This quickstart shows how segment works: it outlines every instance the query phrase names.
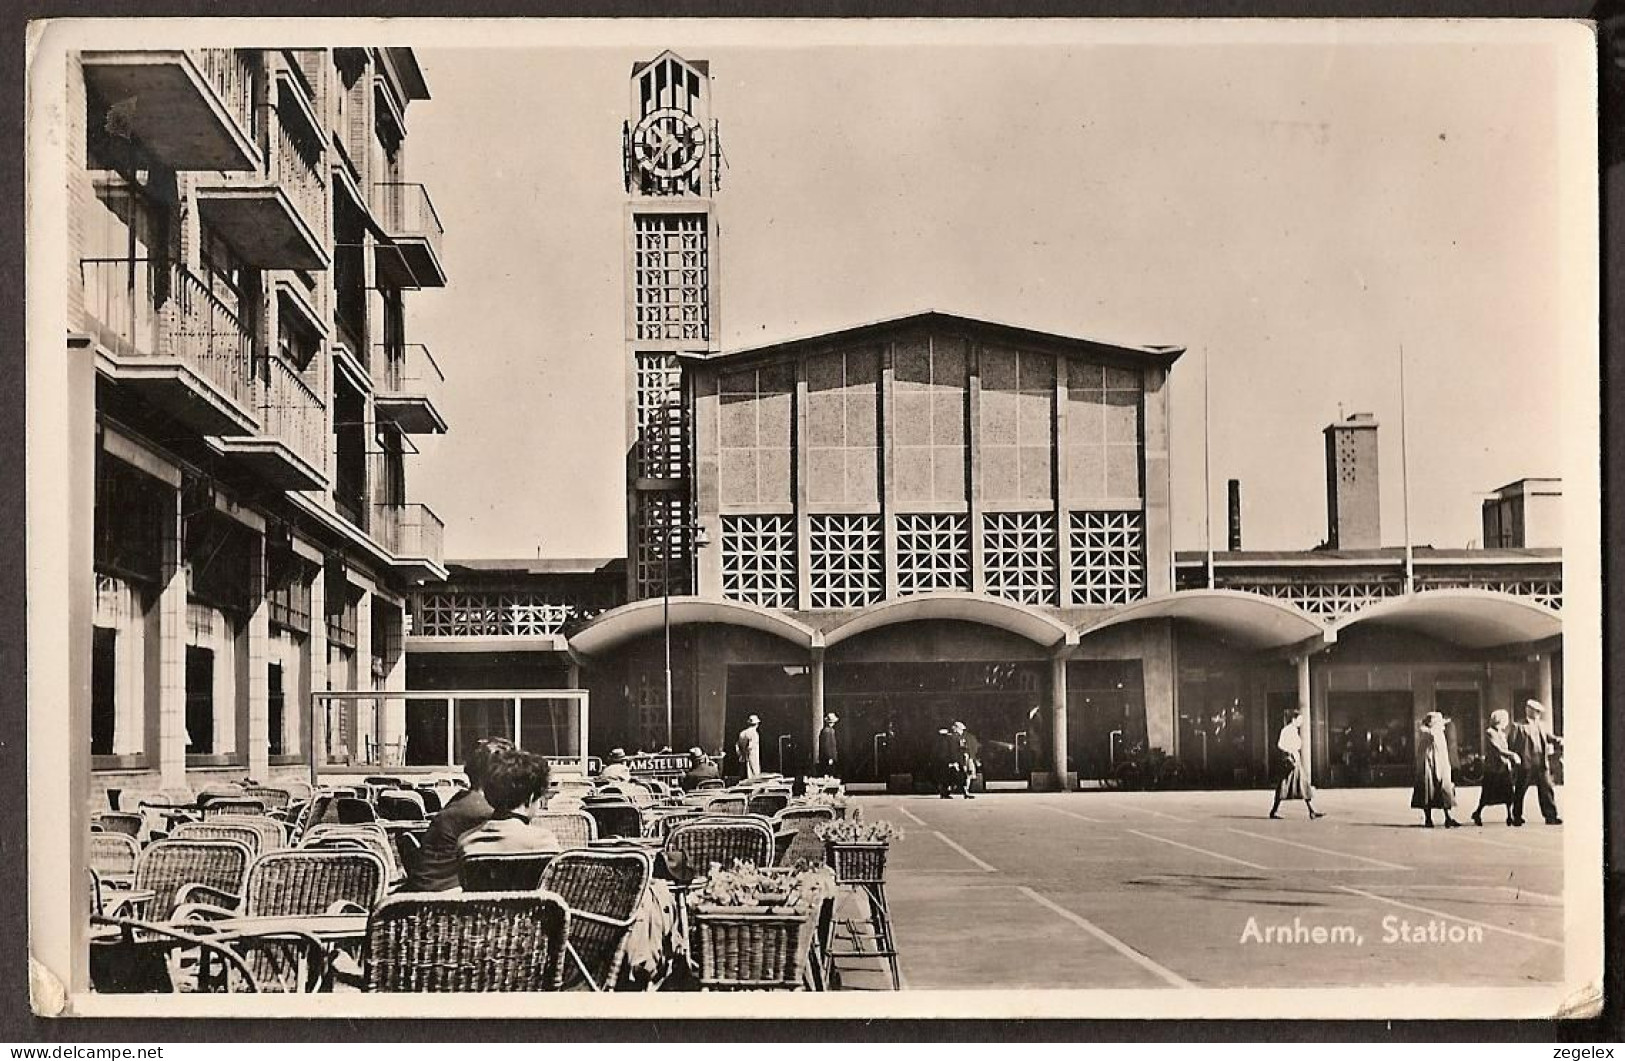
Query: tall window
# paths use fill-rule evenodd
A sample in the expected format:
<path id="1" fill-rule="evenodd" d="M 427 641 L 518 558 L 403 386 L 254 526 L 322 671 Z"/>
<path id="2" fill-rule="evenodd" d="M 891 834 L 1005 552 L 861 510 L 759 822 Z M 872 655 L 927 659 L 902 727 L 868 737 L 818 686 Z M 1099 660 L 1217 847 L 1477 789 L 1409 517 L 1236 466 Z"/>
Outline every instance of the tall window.
<path id="1" fill-rule="evenodd" d="M 984 500 L 1047 503 L 1052 499 L 1053 445 L 1053 417 L 1055 390 L 1055 359 L 1050 355 L 987 348 L 981 356 L 981 489 Z"/>
<path id="2" fill-rule="evenodd" d="M 122 353 L 151 354 L 156 350 L 156 313 L 161 285 L 163 210 L 138 187 L 117 177 L 109 176 L 96 182 L 97 208 L 90 213 L 83 232 L 84 257 L 79 261 L 87 321 L 104 341 Z"/>
<path id="3" fill-rule="evenodd" d="M 721 498 L 724 506 L 772 503 L 788 504 L 791 500 L 791 411 L 793 396 L 793 367 L 783 363 L 724 374 L 720 380 L 720 426 Z"/>
<path id="4" fill-rule="evenodd" d="M 279 756 L 288 754 L 285 739 L 285 697 L 283 683 L 283 668 L 280 662 L 271 662 L 267 666 L 268 702 L 268 755 Z"/>
<path id="5" fill-rule="evenodd" d="M 93 755 L 114 755 L 117 724 L 117 683 L 116 660 L 117 630 L 95 626 L 92 645 L 92 684 L 91 751 Z"/>
<path id="6" fill-rule="evenodd" d="M 1130 370 L 1076 361 L 1069 364 L 1066 426 L 1067 470 L 1065 495 L 1070 503 L 1135 500 L 1141 496 L 1140 455 L 1142 388 L 1140 374 Z"/>
<path id="7" fill-rule="evenodd" d="M 142 755 L 146 750 L 147 677 L 149 672 L 149 628 L 152 623 L 150 590 L 138 582 L 97 571 L 92 651 L 92 755 L 129 757 Z"/>
<path id="8" fill-rule="evenodd" d="M 675 354 L 669 353 L 638 354 L 636 365 L 636 417 L 638 436 L 638 475 L 643 478 L 678 479 L 684 475 L 685 462 L 681 383 L 681 375 Z"/>
<path id="9" fill-rule="evenodd" d="M 706 341 L 710 338 L 709 299 L 709 252 L 706 214 L 636 214 L 634 218 L 634 255 L 635 339 L 657 341 Z"/>
<path id="10" fill-rule="evenodd" d="M 211 648 L 192 645 L 186 649 L 185 697 L 185 716 L 188 754 L 209 754 L 215 751 L 215 724 L 214 653 Z"/>
<path id="11" fill-rule="evenodd" d="M 858 349 L 815 356 L 807 362 L 808 491 L 813 503 L 858 504 L 878 503 L 878 404 L 881 354 L 875 349 Z"/>
<path id="12" fill-rule="evenodd" d="M 967 356 L 964 340 L 939 338 L 899 342 L 895 354 L 892 422 L 889 427 L 893 439 L 895 468 L 894 481 L 897 503 L 963 503 L 966 499 L 966 400 Z"/>

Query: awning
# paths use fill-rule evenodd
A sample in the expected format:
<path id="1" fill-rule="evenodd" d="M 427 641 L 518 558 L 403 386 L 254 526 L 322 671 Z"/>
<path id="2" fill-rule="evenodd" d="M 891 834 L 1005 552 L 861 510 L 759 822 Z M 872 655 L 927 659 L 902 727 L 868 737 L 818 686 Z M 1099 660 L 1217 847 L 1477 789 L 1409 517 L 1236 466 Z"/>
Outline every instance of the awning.
<path id="1" fill-rule="evenodd" d="M 1286 648 L 1310 640 L 1320 640 L 1326 629 L 1319 621 L 1286 601 L 1239 590 L 1202 589 L 1180 591 L 1139 601 L 1122 608 L 1096 623 L 1080 629 L 1080 640 L 1106 629 L 1146 619 L 1177 619 L 1235 644 L 1257 651 Z"/>
<path id="2" fill-rule="evenodd" d="M 902 597 L 871 606 L 827 633 L 825 637 L 825 647 L 831 647 L 847 639 L 876 629 L 901 623 L 924 620 L 945 620 L 967 622 L 996 628 L 1019 636 L 1046 648 L 1055 646 L 1069 639 L 1071 628 L 1062 621 L 1031 607 L 999 598 L 967 593 L 945 592 Z"/>
<path id="3" fill-rule="evenodd" d="M 1490 590 L 1464 589 L 1441 589 L 1386 599 L 1340 620 L 1331 627 L 1332 634 L 1355 625 L 1388 627 L 1414 632 L 1469 649 L 1488 649 L 1539 642 L 1562 635 L 1562 620 L 1559 612 L 1532 600 Z"/>
<path id="4" fill-rule="evenodd" d="M 698 597 L 672 597 L 669 602 L 670 625 L 717 624 L 748 628 L 779 637 L 805 649 L 811 649 L 816 632 L 810 627 L 779 612 L 742 602 Z M 662 630 L 666 619 L 666 602 L 659 597 L 625 605 L 599 615 L 569 638 L 570 650 L 584 656 L 604 655 L 633 640 Z"/>

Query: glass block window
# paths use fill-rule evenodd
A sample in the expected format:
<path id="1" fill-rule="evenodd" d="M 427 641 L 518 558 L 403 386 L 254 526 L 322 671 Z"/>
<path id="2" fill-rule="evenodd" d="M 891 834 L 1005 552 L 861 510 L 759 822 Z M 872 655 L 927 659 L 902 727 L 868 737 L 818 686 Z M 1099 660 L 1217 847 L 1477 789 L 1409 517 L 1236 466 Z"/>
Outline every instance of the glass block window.
<path id="1" fill-rule="evenodd" d="M 794 366 L 783 363 L 723 374 L 719 382 L 720 411 L 719 444 L 721 502 L 724 506 L 769 503 L 788 504 L 791 500 L 791 445 Z"/>
<path id="2" fill-rule="evenodd" d="M 981 488 L 985 500 L 1048 502 L 1052 497 L 1054 434 L 1055 360 L 1054 356 L 989 348 L 981 355 Z"/>
<path id="3" fill-rule="evenodd" d="M 676 356 L 670 353 L 638 354 L 636 365 L 636 423 L 638 434 L 638 476 L 642 478 L 678 479 L 684 477 L 686 452 L 681 389 L 681 375 Z"/>
<path id="4" fill-rule="evenodd" d="M 1140 599 L 1145 594 L 1145 551 L 1142 513 L 1136 511 L 1091 511 L 1070 513 L 1070 540 L 1072 571 L 1072 596 L 1075 603 L 1083 605 L 1117 605 Z"/>
<path id="5" fill-rule="evenodd" d="M 834 514 L 810 516 L 810 605 L 816 609 L 845 609 L 860 608 L 883 599 L 885 589 L 884 560 L 880 516 L 865 514 Z"/>
<path id="6" fill-rule="evenodd" d="M 899 594 L 912 594 L 936 591 L 970 591 L 971 587 L 969 552 L 969 517 L 962 513 L 933 513 L 929 514 L 901 514 L 897 516 L 897 570 Z"/>
<path id="7" fill-rule="evenodd" d="M 987 593 L 1028 604 L 1054 605 L 1057 594 L 1055 522 L 1052 512 L 990 512 L 983 515 L 983 558 Z"/>
<path id="8" fill-rule="evenodd" d="M 722 569 L 724 594 L 727 598 L 774 608 L 792 608 L 796 606 L 797 587 L 795 534 L 793 520 L 789 515 L 750 515 L 746 516 L 723 516 L 722 521 Z"/>
<path id="9" fill-rule="evenodd" d="M 894 353 L 893 416 L 889 429 L 893 438 L 896 498 L 901 504 L 963 501 L 967 498 L 966 471 L 967 348 L 964 340 L 935 338 L 899 341 Z"/>
<path id="10" fill-rule="evenodd" d="M 1099 501 L 1105 499 L 1138 499 L 1141 495 L 1141 428 L 1142 384 L 1140 374 L 1131 370 L 1073 361 L 1068 367 L 1068 394 L 1065 443 L 1067 448 L 1065 496 L 1073 502 Z"/>
<path id="11" fill-rule="evenodd" d="M 812 503 L 856 504 L 878 502 L 878 407 L 881 352 L 877 349 L 857 349 L 814 356 L 807 362 L 808 488 Z"/>
<path id="12" fill-rule="evenodd" d="M 685 495 L 672 493 L 639 493 L 636 498 L 636 533 L 635 548 L 636 582 L 640 599 L 668 594 L 685 595 L 690 592 L 690 555 L 689 529 L 684 518 L 687 507 Z"/>
<path id="13" fill-rule="evenodd" d="M 659 214 L 634 215 L 634 259 L 635 339 L 658 341 L 705 341 L 710 338 L 709 297 L 709 255 L 706 214 Z"/>

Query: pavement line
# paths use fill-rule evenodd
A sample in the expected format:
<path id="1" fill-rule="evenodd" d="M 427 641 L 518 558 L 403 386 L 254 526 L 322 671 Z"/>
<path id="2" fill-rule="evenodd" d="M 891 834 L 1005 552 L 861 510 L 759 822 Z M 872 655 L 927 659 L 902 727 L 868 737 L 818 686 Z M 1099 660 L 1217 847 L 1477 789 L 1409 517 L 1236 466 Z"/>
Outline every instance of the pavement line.
<path id="1" fill-rule="evenodd" d="M 1044 809 L 1083 821 L 1098 824 L 1107 824 L 1102 820 L 1084 815 L 1065 809 L 1057 807 L 1045 805 L 1041 805 Z"/>
<path id="2" fill-rule="evenodd" d="M 1366 863 L 1374 867 L 1393 870 L 1409 871 L 1413 868 L 1373 858 L 1320 847 L 1313 845 L 1234 828 L 1229 828 L 1230 832 L 1256 839 Z"/>
<path id="3" fill-rule="evenodd" d="M 1509 850 L 1514 850 L 1527 853 L 1531 851 L 1531 846 L 1540 847 L 1538 843 L 1534 845 L 1523 845 L 1507 843 L 1473 835 L 1459 835 L 1458 839 Z M 1534 853 L 1552 853 L 1549 848 Z"/>
<path id="4" fill-rule="evenodd" d="M 909 810 L 904 806 L 898 805 L 899 812 L 915 823 L 921 826 L 927 826 L 927 823 Z"/>
<path id="5" fill-rule="evenodd" d="M 1145 969 L 1151 972 L 1174 988 L 1190 988 L 1196 986 L 1139 951 L 1096 926 L 1086 919 L 1046 898 L 1029 887 L 1019 885 L 1018 890 L 1029 898 L 1081 928 Z"/>
<path id="6" fill-rule="evenodd" d="M 1164 818 L 1189 824 L 1195 824 L 1195 820 L 1152 809 L 1130 805 L 1124 805 L 1123 809 L 1126 809 L 1149 814 Z"/>
<path id="7" fill-rule="evenodd" d="M 1565 945 L 1561 941 L 1463 917 L 1438 910 L 1404 902 L 1374 893 L 1344 885 L 1334 885 L 1337 889 L 1350 893 L 1412 911 L 1459 922 L 1465 924 L 1531 941 L 1561 948 Z"/>
<path id="8" fill-rule="evenodd" d="M 1141 837 L 1181 848 L 1204 855 L 1263 871 L 1269 872 L 1269 867 L 1231 856 L 1140 831 L 1129 829 L 1130 833 Z"/>
<path id="9" fill-rule="evenodd" d="M 1563 901 L 1561 897 L 1506 885 L 1436 884 L 1396 884 L 1390 886 L 1411 891 L 1419 890 L 1428 891 L 1491 891 L 1507 893 L 1517 898 L 1526 897 L 1544 901 L 1553 905 L 1560 905 Z"/>
<path id="10" fill-rule="evenodd" d="M 933 834 L 945 844 L 956 851 L 983 871 L 991 873 L 998 872 L 996 868 L 971 853 L 962 846 L 939 831 L 933 830 Z"/>

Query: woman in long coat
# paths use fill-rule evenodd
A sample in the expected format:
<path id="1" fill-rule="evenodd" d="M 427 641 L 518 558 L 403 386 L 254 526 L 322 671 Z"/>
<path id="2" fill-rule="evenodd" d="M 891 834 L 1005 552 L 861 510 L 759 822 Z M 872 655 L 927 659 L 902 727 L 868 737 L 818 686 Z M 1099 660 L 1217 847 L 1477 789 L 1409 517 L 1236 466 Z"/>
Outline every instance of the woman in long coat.
<path id="1" fill-rule="evenodd" d="M 1310 820 L 1325 816 L 1323 812 L 1317 812 L 1312 806 L 1313 790 L 1306 777 L 1303 762 L 1304 751 L 1301 724 L 1302 709 L 1298 708 L 1279 731 L 1272 775 L 1275 782 L 1274 801 L 1269 817 L 1279 819 L 1278 809 L 1283 800 L 1304 800 Z"/>
<path id="2" fill-rule="evenodd" d="M 1486 732 L 1486 753 L 1484 757 L 1484 775 L 1477 807 L 1471 816 L 1476 825 L 1483 826 L 1482 811 L 1487 807 L 1499 805 L 1506 807 L 1506 825 L 1514 824 L 1513 804 L 1514 800 L 1513 771 L 1521 761 L 1519 755 L 1509 749 L 1510 716 L 1506 710 L 1496 709 L 1490 716 L 1490 725 Z"/>
<path id="3" fill-rule="evenodd" d="M 1438 711 L 1430 711 L 1424 716 L 1418 736 L 1416 768 L 1417 772 L 1411 802 L 1412 808 L 1423 810 L 1425 827 L 1433 827 L 1433 812 L 1436 808 L 1444 812 L 1445 827 L 1456 827 L 1461 824 L 1450 816 L 1450 811 L 1455 805 L 1455 795 L 1446 734 L 1446 719 Z"/>

